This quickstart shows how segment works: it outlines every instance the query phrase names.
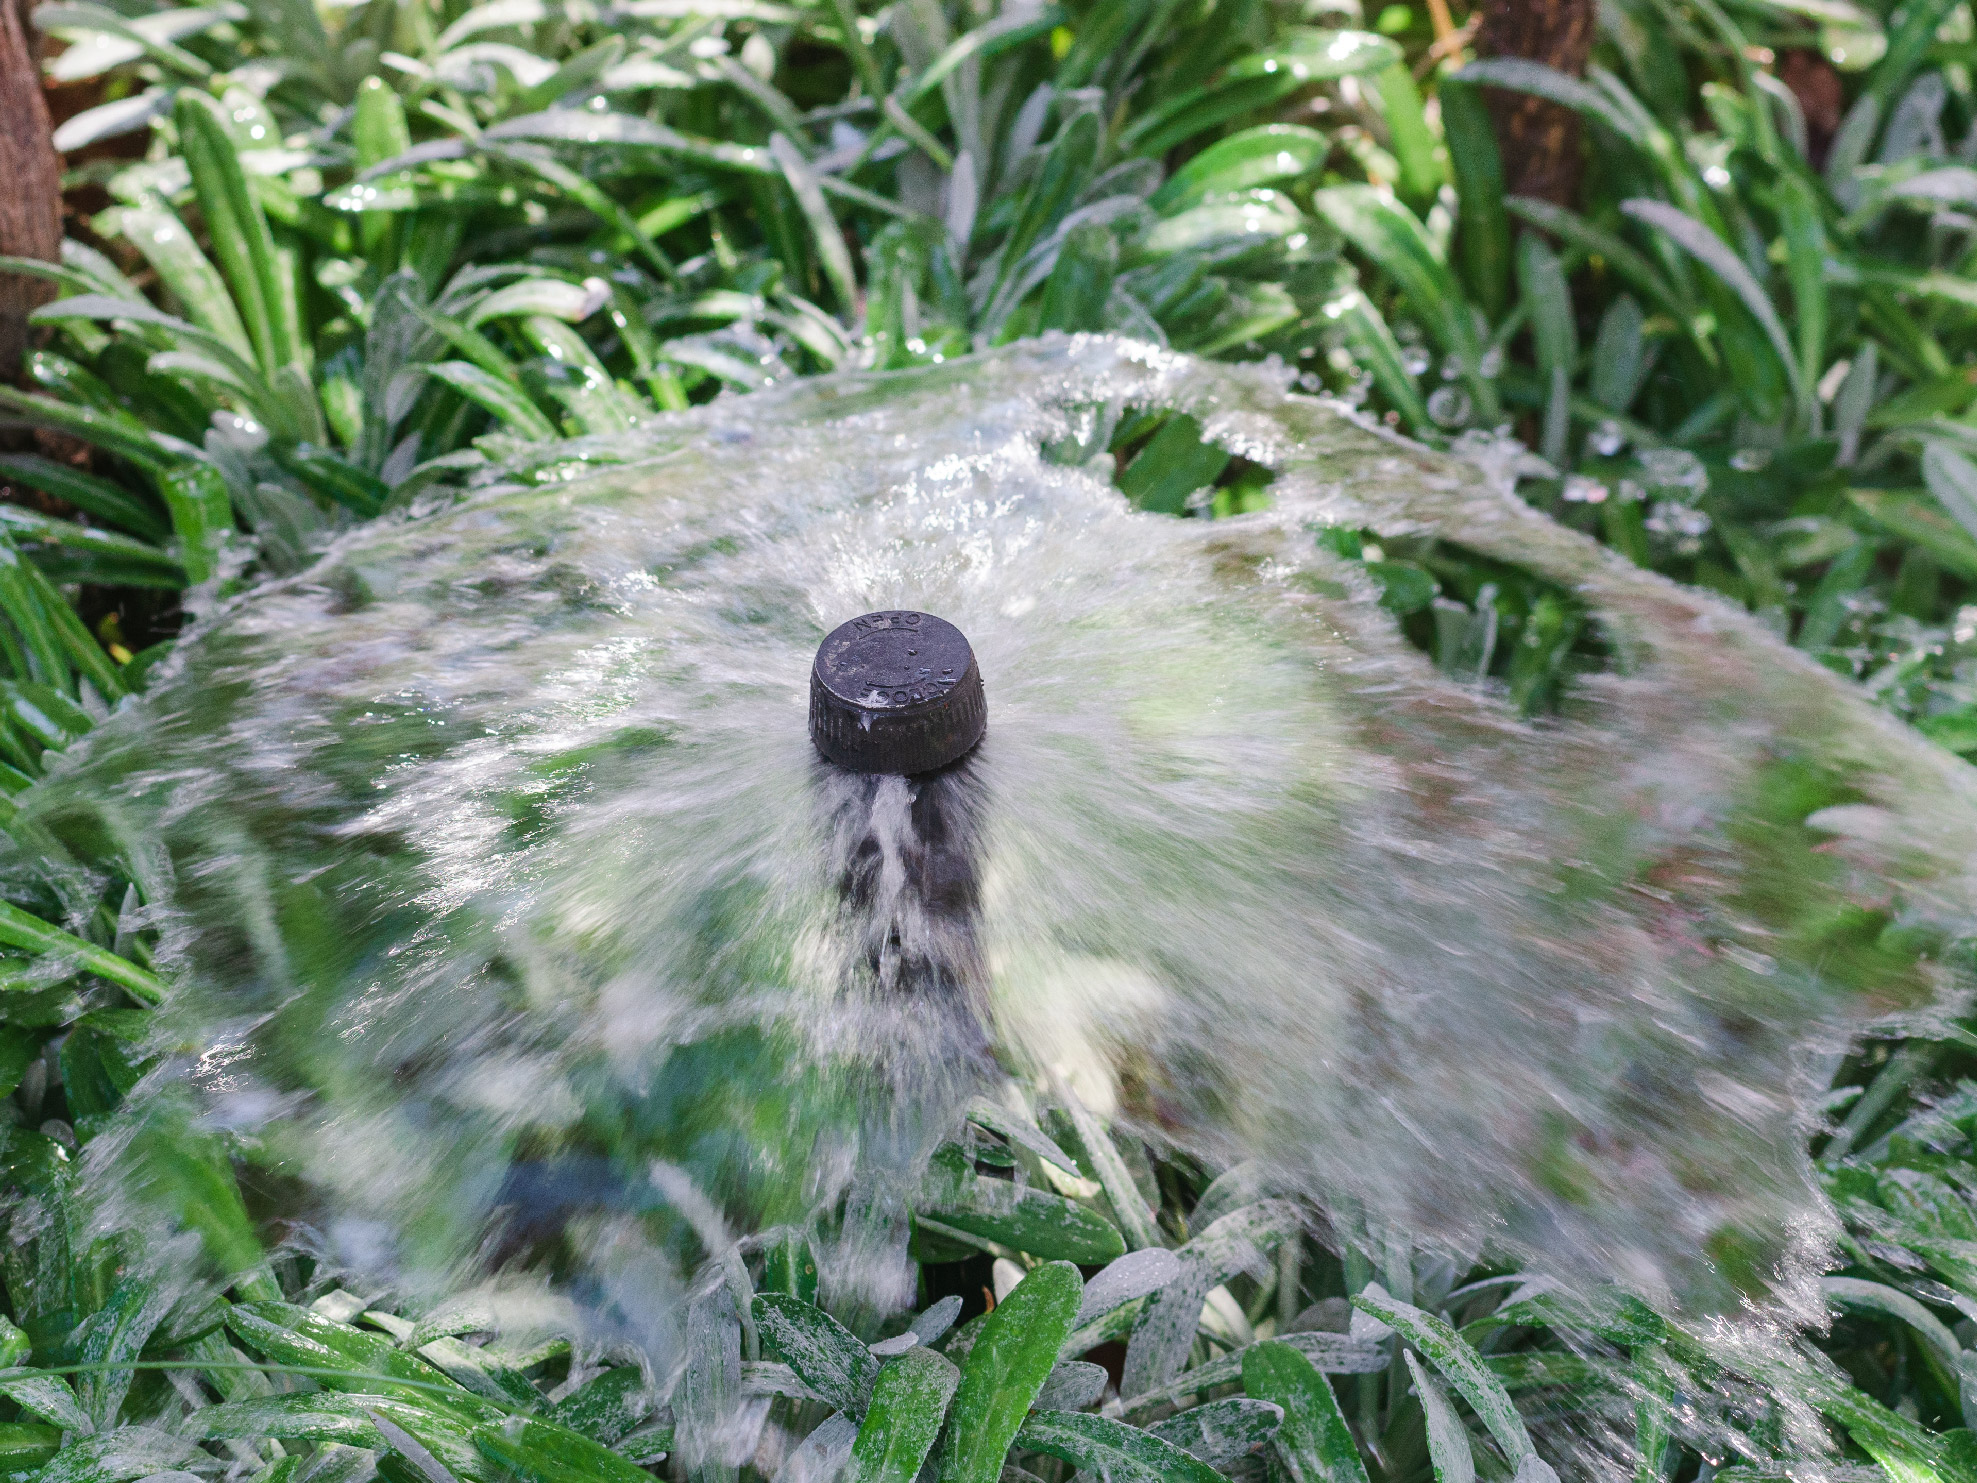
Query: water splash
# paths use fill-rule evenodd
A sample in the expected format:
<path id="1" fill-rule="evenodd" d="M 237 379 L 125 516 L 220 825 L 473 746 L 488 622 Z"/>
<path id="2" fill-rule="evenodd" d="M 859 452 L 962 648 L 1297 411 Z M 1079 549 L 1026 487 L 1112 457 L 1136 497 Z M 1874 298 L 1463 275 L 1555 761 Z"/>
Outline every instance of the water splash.
<path id="1" fill-rule="evenodd" d="M 1276 1185 L 1462 1251 L 1486 1242 L 1547 1269 L 1706 1305 L 1780 1279 L 1828 1230 L 1802 1149 L 1822 1061 L 1863 1025 L 1958 1002 L 1969 985 L 1951 950 L 1971 924 L 1972 775 L 1725 605 L 1637 570 L 1515 501 L 1498 475 L 1376 433 L 1259 369 L 1216 367 L 1117 341 L 1032 344 L 926 372 L 810 381 L 668 419 L 641 441 L 562 449 L 540 476 L 351 534 L 309 573 L 259 590 L 205 626 L 128 721 L 101 727 L 79 767 L 29 796 L 31 818 L 57 835 L 144 840 L 182 989 L 169 1020 L 211 1118 L 245 1129 L 268 1172 L 307 1191 L 332 1259 L 440 1288 L 488 1265 L 538 1264 L 604 1312 L 654 1247 L 687 1263 L 697 1237 L 676 1196 L 688 1178 L 735 1228 L 820 1221 L 843 1239 L 824 1276 L 840 1300 L 899 1301 L 905 1205 L 916 1168 L 999 1058 L 1215 1162 L 1259 1157 Z M 1526 725 L 1496 695 L 1448 680 L 1403 641 L 1363 572 L 1314 539 L 1329 524 L 1436 536 L 1567 585 L 1593 610 L 1621 664 L 1581 684 L 1561 719 Z M 970 634 L 989 686 L 990 736 L 949 789 L 954 838 L 928 839 L 926 790 L 834 775 L 805 740 L 806 669 L 819 637 L 847 615 L 884 606 L 938 611 Z M 1219 523 L 1136 515 L 1093 467 L 1044 458 L 1118 405 L 1185 409 L 1223 446 L 1276 471 L 1273 510 Z"/>

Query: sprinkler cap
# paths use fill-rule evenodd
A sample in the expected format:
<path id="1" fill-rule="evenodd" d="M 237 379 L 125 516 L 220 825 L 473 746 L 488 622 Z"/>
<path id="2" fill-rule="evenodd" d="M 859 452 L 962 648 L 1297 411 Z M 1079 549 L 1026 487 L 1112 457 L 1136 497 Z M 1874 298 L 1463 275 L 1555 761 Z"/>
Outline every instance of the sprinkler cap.
<path id="1" fill-rule="evenodd" d="M 933 771 L 961 758 L 979 742 L 986 728 L 986 702 L 980 673 L 966 636 L 946 620 L 916 611 L 881 611 L 854 618 L 829 633 L 818 650 L 811 676 L 810 735 L 819 753 L 842 768 L 863 773 L 910 775 Z"/>

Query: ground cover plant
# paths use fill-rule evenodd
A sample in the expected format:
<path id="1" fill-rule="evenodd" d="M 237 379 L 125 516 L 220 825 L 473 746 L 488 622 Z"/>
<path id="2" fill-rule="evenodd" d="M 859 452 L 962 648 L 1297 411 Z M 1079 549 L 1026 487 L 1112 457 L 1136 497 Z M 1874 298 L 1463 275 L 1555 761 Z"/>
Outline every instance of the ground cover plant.
<path id="1" fill-rule="evenodd" d="M 1034 333 L 1107 329 L 1208 356 L 1266 358 L 1419 438 L 1518 464 L 1524 496 L 1636 561 L 1737 600 L 1950 749 L 1977 754 L 1977 439 L 1972 433 L 1977 25 L 1951 0 L 1612 0 L 1584 76 L 1475 51 L 1465 6 L 1117 0 L 1035 7 L 752 0 L 163 5 L 43 3 L 51 77 L 95 92 L 60 128 L 73 210 L 60 264 L 11 263 L 53 285 L 26 376 L 0 403 L 35 438 L 0 456 L 0 791 L 20 792 L 146 676 L 187 610 L 306 560 L 336 530 L 507 470 L 560 478 L 577 439 L 798 374 L 925 363 Z M 1044 1097 L 960 1127 L 920 1208 L 921 1312 L 826 1315 L 802 1233 L 711 1249 L 701 1348 L 678 1378 L 550 1340 L 527 1348 L 469 1307 L 409 1313 L 390 1294 L 350 1293 L 277 1226 L 250 1222 L 219 1135 L 154 1129 L 150 1167 L 214 1261 L 213 1286 L 164 1290 L 142 1274 L 132 1234 L 89 1225 L 75 1198 L 77 1160 L 140 1078 L 147 1008 L 163 1000 L 136 874 L 110 847 L 86 869 L 12 842 L 0 919 L 0 1082 L 8 1096 L 4 1466 L 61 1483 L 179 1474 L 340 1479 L 735 1477 L 778 1461 L 794 1482 L 846 1466 L 863 1480 L 1043 1478 L 1543 1479 L 1549 1464 L 1606 1455 L 1648 1479 L 1788 1476 L 1818 1426 L 1847 1462 L 1900 1480 L 1977 1477 L 1977 1068 L 1971 1036 L 1869 1043 L 1840 1065 L 1818 1156 L 1850 1235 L 1825 1290 L 1838 1318 L 1787 1373 L 1726 1374 L 1703 1340 L 1622 1297 L 1589 1309 L 1490 1269 L 1457 1272 L 1387 1233 L 1323 1226 L 1231 1172 L 1169 1162 Z M 1566 597 L 1451 550 L 1379 548 L 1335 532 L 1437 660 L 1541 713 L 1599 643 Z M 1174 420 L 1122 422 L 1108 441 L 1123 492 L 1151 512 L 1216 519 L 1268 501 L 1267 478 Z M 1484 88 L 1547 99 L 1579 118 L 1588 164 L 1570 203 L 1509 192 Z M 764 1422 L 745 1456 L 714 1425 L 742 1395 Z"/>

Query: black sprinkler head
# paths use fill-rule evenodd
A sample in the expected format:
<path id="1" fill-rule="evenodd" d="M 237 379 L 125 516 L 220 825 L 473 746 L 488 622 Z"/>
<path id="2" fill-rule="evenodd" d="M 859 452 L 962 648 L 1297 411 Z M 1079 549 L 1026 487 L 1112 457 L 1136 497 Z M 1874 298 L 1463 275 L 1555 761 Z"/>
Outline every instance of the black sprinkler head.
<path id="1" fill-rule="evenodd" d="M 915 611 L 882 611 L 852 619 L 832 631 L 820 645 L 812 670 L 809 721 L 812 742 L 827 761 L 861 773 L 911 775 L 934 771 L 961 758 L 979 742 L 986 728 L 986 696 L 972 649 L 962 632 L 941 618 Z"/>

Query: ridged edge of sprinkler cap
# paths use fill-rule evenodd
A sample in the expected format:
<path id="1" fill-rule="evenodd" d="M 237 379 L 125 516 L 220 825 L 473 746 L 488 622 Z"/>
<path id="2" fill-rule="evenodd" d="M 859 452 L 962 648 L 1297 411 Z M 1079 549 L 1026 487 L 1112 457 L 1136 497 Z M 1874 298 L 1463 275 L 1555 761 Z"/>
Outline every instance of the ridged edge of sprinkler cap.
<path id="1" fill-rule="evenodd" d="M 809 722 L 812 744 L 831 763 L 861 773 L 911 775 L 934 771 L 962 758 L 979 742 L 986 729 L 986 702 L 982 679 L 970 644 L 957 627 L 933 615 L 909 609 L 864 614 L 836 627 L 821 643 L 811 673 Z"/>

